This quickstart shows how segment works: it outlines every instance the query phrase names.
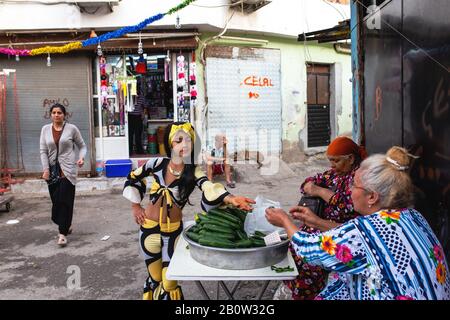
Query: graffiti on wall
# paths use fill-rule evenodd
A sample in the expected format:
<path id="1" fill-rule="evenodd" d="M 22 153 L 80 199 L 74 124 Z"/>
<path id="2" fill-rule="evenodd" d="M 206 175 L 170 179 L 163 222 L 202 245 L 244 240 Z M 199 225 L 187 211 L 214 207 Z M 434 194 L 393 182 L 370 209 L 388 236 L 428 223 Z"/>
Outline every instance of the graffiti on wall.
<path id="1" fill-rule="evenodd" d="M 59 97 L 55 99 L 49 98 L 47 98 L 43 99 L 42 106 L 42 107 L 44 111 L 43 118 L 45 119 L 49 119 L 51 118 L 50 111 L 50 107 L 55 104 L 58 103 L 62 105 L 66 108 L 67 113 L 65 119 L 70 119 L 74 113 L 69 111 L 70 103 L 68 98 L 59 98 Z"/>
<path id="2" fill-rule="evenodd" d="M 258 76 L 253 75 L 249 76 L 246 76 L 241 83 L 240 86 L 249 87 L 252 89 L 248 93 L 248 99 L 259 99 L 261 95 L 259 92 L 255 92 L 255 89 L 260 88 L 267 88 L 274 87 L 273 83 L 271 78 L 263 76 Z"/>

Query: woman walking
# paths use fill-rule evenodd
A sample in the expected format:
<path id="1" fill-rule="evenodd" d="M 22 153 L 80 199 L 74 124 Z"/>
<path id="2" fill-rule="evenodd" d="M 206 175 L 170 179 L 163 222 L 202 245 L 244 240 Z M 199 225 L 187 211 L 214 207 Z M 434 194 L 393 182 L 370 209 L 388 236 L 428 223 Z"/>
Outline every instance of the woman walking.
<path id="1" fill-rule="evenodd" d="M 77 166 L 82 167 L 84 163 L 84 159 L 87 149 L 80 132 L 76 126 L 65 121 L 66 112 L 65 107 L 60 104 L 54 104 L 50 109 L 52 123 L 44 126 L 41 131 L 40 140 L 40 152 L 43 171 L 42 177 L 47 181 L 50 195 L 52 202 L 52 221 L 59 226 L 59 235 L 57 244 L 62 247 L 67 245 L 67 240 L 66 236 L 72 231 L 71 229 L 77 172 Z M 75 146 L 79 149 L 79 156 L 76 161 Z M 55 174 L 51 176 L 50 172 L 56 173 L 59 178 L 55 177 Z M 49 170 L 56 165 L 57 170 Z"/>

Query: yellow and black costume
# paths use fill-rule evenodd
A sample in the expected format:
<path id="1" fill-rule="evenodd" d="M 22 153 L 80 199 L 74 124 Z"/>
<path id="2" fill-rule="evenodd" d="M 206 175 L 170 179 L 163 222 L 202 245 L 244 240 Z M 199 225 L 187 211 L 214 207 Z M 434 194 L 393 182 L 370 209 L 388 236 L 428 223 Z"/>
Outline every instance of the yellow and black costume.
<path id="1" fill-rule="evenodd" d="M 179 179 L 173 181 L 170 185 L 166 184 L 164 178 L 171 158 L 160 157 L 148 160 L 145 165 L 131 172 L 128 177 L 123 192 L 124 197 L 134 203 L 141 203 L 147 190 L 147 177 L 151 176 L 154 178 L 149 189 L 150 201 L 154 204 L 163 196 L 163 201 L 161 202 L 159 222 L 146 219 L 144 224 L 140 228 L 139 236 L 141 249 L 143 254 L 149 275 L 144 286 L 144 300 L 176 300 L 183 299 L 182 292 L 176 281 L 171 281 L 165 278 L 166 271 L 174 252 L 177 240 L 183 229 L 182 221 L 170 222 L 170 212 L 173 205 L 182 209 L 187 202 L 187 198 L 180 198 L 179 185 Z M 224 199 L 229 193 L 223 185 L 209 181 L 201 169 L 196 166 L 194 175 L 196 186 L 202 190 L 201 208 L 206 211 L 221 205 Z M 167 209 L 167 223 L 162 223 L 165 205 Z"/>

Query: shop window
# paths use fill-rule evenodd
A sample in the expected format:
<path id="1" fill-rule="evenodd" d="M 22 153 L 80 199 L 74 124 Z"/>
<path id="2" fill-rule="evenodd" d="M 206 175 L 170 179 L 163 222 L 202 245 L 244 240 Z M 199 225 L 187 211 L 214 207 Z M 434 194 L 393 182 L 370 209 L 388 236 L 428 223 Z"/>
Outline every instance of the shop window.
<path id="1" fill-rule="evenodd" d="M 195 70 L 191 70 L 195 65 L 190 62 L 191 54 L 182 52 L 173 54 L 169 52 L 138 55 L 134 54 L 114 55 L 98 58 L 93 76 L 96 84 L 94 92 L 95 136 L 99 138 L 120 137 L 128 137 L 129 157 L 136 157 L 148 155 L 156 156 L 165 154 L 162 145 L 162 134 L 165 126 L 175 120 L 182 121 L 190 121 L 192 104 L 197 95 L 195 84 Z"/>
<path id="2" fill-rule="evenodd" d="M 116 137 L 125 136 L 125 97 L 122 88 L 122 78 L 125 73 L 125 66 L 121 56 L 110 56 L 98 58 L 94 73 L 95 80 L 94 101 L 94 129 L 96 137 Z"/>
<path id="3" fill-rule="evenodd" d="M 151 56 L 147 56 L 147 71 L 145 75 L 137 75 L 143 85 L 142 86 L 144 96 L 145 94 L 148 119 L 151 120 L 173 120 L 174 116 L 173 89 L 173 83 L 170 71 L 165 64 L 166 55 L 155 55 Z"/>

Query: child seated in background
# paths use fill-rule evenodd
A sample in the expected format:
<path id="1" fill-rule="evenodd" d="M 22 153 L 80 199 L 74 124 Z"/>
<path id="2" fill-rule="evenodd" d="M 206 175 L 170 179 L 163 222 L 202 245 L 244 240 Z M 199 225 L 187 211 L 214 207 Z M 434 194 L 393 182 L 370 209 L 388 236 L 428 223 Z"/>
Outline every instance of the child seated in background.
<path id="1" fill-rule="evenodd" d="M 227 157 L 228 156 L 226 147 L 227 145 L 227 140 L 225 135 L 220 133 L 215 136 L 215 141 L 214 146 L 209 146 L 206 153 L 207 173 L 208 179 L 213 182 L 213 176 L 216 175 L 225 173 L 226 182 L 228 187 L 233 188 L 235 187 L 235 182 L 231 178 L 231 169 Z"/>

